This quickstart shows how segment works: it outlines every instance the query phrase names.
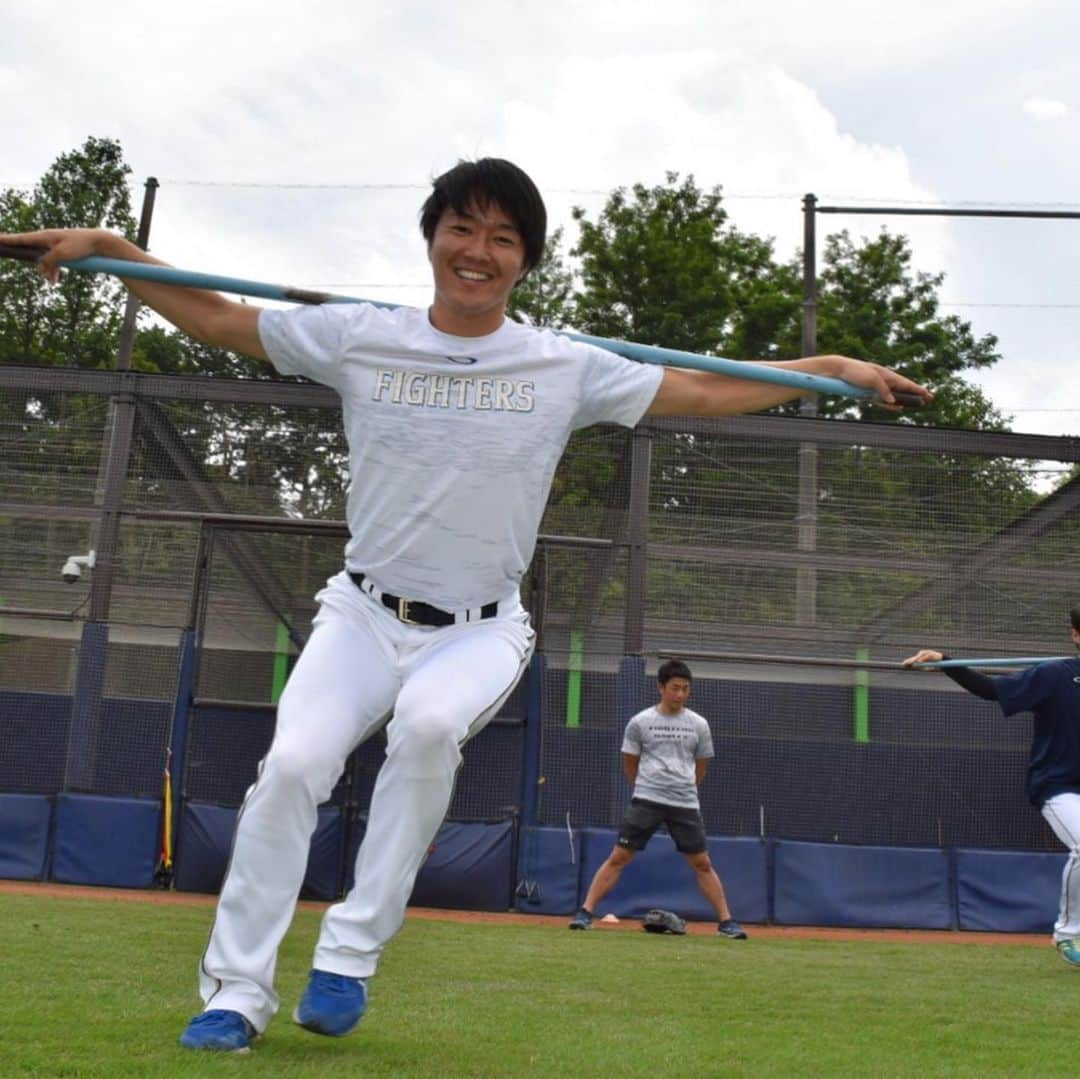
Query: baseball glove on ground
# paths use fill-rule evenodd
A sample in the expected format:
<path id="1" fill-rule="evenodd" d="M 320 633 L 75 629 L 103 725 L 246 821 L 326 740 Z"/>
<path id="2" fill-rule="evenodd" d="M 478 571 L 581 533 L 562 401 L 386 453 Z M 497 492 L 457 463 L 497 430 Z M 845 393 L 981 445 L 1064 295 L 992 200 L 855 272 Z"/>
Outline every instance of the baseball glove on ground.
<path id="1" fill-rule="evenodd" d="M 643 920 L 643 927 L 647 932 L 660 933 L 668 933 L 678 935 L 686 934 L 686 921 L 673 912 L 660 909 L 651 909 L 646 914 Z"/>

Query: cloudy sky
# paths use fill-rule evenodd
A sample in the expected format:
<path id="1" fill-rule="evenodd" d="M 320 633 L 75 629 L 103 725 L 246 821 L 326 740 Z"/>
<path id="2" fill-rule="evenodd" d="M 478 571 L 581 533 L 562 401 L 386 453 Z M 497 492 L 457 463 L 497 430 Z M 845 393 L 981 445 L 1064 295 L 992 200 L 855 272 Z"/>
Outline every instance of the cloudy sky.
<path id="1" fill-rule="evenodd" d="M 146 176 L 161 180 L 150 247 L 178 266 L 420 304 L 428 299 L 426 262 L 414 221 L 430 178 L 463 156 L 504 155 L 526 167 L 546 193 L 554 223 L 568 223 L 573 204 L 596 214 L 614 186 L 661 182 L 667 170 L 693 174 L 701 186 L 723 185 L 734 224 L 775 238 L 779 254 L 791 255 L 801 240 L 801 196 L 811 190 L 826 202 L 1080 210 L 1080 8 L 1063 0 L 815 0 L 457 0 L 308 0 L 304 3 L 192 0 L 179 4 L 0 0 L 0 88 L 6 131 L 0 186 L 31 185 L 55 157 L 94 135 L 119 138 L 132 169 L 136 203 Z M 1018 430 L 1080 434 L 1080 222 L 831 217 L 820 224 L 870 234 L 884 225 L 910 234 L 919 266 L 948 273 L 941 296 L 980 333 L 997 333 L 1004 359 L 981 382 Z"/>

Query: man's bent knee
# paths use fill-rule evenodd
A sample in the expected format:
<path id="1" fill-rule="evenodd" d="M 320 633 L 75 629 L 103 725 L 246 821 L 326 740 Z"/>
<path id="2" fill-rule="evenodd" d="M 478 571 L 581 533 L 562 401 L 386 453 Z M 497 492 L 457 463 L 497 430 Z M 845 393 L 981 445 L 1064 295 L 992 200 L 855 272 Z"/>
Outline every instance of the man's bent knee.
<path id="1" fill-rule="evenodd" d="M 307 789 L 313 792 L 319 802 L 328 798 L 344 767 L 344 761 L 337 756 L 328 753 L 315 742 L 295 744 L 280 743 L 272 746 L 260 770 L 258 784 L 281 784 L 286 786 Z"/>

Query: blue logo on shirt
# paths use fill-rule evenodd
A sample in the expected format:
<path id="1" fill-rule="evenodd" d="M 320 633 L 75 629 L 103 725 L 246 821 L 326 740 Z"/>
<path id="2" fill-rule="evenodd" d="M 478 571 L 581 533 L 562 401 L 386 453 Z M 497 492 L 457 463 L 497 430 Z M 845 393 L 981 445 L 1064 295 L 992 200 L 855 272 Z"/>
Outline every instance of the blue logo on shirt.
<path id="1" fill-rule="evenodd" d="M 444 358 L 453 363 L 463 365 L 473 365 L 477 363 L 476 357 L 466 356 L 454 356 L 448 355 Z"/>

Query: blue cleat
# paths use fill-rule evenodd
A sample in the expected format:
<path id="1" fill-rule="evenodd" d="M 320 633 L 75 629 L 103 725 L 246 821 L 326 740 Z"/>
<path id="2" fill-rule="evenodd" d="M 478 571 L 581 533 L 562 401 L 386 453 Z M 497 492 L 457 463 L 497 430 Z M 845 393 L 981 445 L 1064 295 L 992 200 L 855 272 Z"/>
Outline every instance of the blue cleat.
<path id="1" fill-rule="evenodd" d="M 254 1027 L 244 1016 L 235 1011 L 218 1009 L 205 1011 L 191 1020 L 179 1040 L 183 1047 L 191 1049 L 244 1053 L 248 1052 L 257 1035 Z"/>
<path id="2" fill-rule="evenodd" d="M 1063 960 L 1072 966 L 1080 967 L 1080 941 L 1073 939 L 1069 939 L 1058 942 L 1056 947 Z"/>
<path id="3" fill-rule="evenodd" d="M 587 930 L 592 928 L 593 915 L 582 906 L 568 925 L 571 930 Z"/>
<path id="4" fill-rule="evenodd" d="M 363 979 L 313 969 L 310 974 L 308 986 L 293 1014 L 294 1022 L 312 1032 L 335 1037 L 344 1036 L 352 1032 L 363 1017 L 366 1007 L 366 987 Z"/>
<path id="5" fill-rule="evenodd" d="M 717 929 L 717 935 L 731 939 L 742 940 L 747 939 L 747 934 L 737 922 L 730 918 L 719 923 Z"/>

